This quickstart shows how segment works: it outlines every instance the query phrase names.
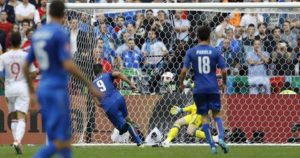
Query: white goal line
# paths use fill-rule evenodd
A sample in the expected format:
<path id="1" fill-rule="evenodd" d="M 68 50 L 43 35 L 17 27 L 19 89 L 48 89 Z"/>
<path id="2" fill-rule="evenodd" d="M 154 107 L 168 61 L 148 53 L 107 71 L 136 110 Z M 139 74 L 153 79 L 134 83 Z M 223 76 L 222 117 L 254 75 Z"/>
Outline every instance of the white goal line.
<path id="1" fill-rule="evenodd" d="M 300 147 L 300 144 L 291 143 L 281 144 L 265 143 L 266 144 L 262 143 L 245 144 L 229 143 L 226 145 L 233 146 L 267 146 L 271 147 L 273 146 L 292 147 L 296 147 L 296 146 Z M 113 147 L 132 146 L 136 146 L 137 145 L 133 143 L 127 144 L 113 143 L 115 144 L 72 144 L 72 146 L 77 147 L 106 147 L 104 146 Z M 207 144 L 200 144 L 194 143 L 188 144 L 184 143 L 180 143 L 178 144 L 170 144 L 170 146 L 210 146 Z M 145 144 L 145 146 L 151 146 L 153 145 L 149 145 Z"/>

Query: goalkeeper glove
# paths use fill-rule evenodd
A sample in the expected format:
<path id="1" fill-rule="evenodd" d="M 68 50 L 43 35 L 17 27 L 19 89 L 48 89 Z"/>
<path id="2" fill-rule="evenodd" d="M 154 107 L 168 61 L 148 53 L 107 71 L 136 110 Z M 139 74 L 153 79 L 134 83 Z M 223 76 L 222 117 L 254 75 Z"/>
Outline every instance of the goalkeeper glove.
<path id="1" fill-rule="evenodd" d="M 182 113 L 183 111 L 183 109 L 177 106 L 173 106 L 170 111 L 171 114 L 173 115 L 177 115 L 178 113 Z"/>

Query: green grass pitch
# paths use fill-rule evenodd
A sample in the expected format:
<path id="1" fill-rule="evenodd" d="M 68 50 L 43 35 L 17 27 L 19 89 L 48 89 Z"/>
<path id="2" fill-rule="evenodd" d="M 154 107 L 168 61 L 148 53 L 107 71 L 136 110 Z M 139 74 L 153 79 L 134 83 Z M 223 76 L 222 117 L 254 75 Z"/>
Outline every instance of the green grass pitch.
<path id="1" fill-rule="evenodd" d="M 152 147 L 138 148 L 134 146 L 127 146 L 123 147 L 117 146 L 101 146 L 99 147 L 73 147 L 73 154 L 74 158 L 300 158 L 300 147 L 277 147 L 261 146 L 257 147 L 251 146 L 239 146 L 241 147 L 233 146 L 230 149 L 230 153 L 225 155 L 219 150 L 218 155 L 212 155 L 210 152 L 209 147 L 205 146 L 197 147 L 179 147 L 179 146 L 167 148 L 154 148 Z M 0 146 L 0 158 L 31 158 L 33 154 L 37 151 L 39 147 L 37 146 L 32 147 L 24 146 L 24 155 L 16 155 L 13 149 L 9 146 Z"/>

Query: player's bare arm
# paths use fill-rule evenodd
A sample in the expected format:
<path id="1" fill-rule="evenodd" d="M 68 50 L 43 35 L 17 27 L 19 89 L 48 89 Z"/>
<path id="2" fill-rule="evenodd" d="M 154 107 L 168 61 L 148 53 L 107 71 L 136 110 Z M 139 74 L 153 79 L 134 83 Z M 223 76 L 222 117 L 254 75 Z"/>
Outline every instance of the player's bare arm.
<path id="1" fill-rule="evenodd" d="M 129 77 L 127 77 L 123 74 L 118 71 L 114 71 L 112 74 L 113 77 L 119 78 L 124 81 L 130 86 L 132 90 L 136 90 L 138 88 L 127 78 Z"/>

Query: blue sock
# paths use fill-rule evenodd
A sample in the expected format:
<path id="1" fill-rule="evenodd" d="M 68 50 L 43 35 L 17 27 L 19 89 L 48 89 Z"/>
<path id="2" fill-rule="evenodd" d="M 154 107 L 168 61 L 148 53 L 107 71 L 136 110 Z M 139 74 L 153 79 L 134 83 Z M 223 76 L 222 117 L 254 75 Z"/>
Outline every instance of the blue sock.
<path id="1" fill-rule="evenodd" d="M 72 153 L 71 148 L 66 148 L 64 150 L 63 148 L 60 152 L 59 150 L 59 153 L 63 158 L 72 158 Z"/>
<path id="2" fill-rule="evenodd" d="M 134 127 L 129 123 L 128 122 L 129 127 L 128 125 L 128 130 L 130 134 L 134 139 L 135 141 L 138 145 L 142 143 L 142 142 L 135 128 L 136 127 Z"/>
<path id="3" fill-rule="evenodd" d="M 218 135 L 219 139 L 225 140 L 224 139 L 224 129 L 223 125 L 222 120 L 220 117 L 216 117 L 214 120 L 216 124 L 217 132 L 218 130 Z"/>
<path id="4" fill-rule="evenodd" d="M 54 146 L 53 142 L 49 142 L 48 145 L 45 145 L 41 148 L 39 150 L 34 157 L 35 158 L 49 158 L 53 156 L 57 150 L 56 149 L 55 144 Z"/>
<path id="5" fill-rule="evenodd" d="M 209 143 L 211 147 L 215 147 L 215 143 L 212 141 L 212 138 L 210 130 L 210 126 L 207 122 L 206 124 L 203 124 L 202 129 L 204 131 L 206 138 L 207 142 Z"/>

